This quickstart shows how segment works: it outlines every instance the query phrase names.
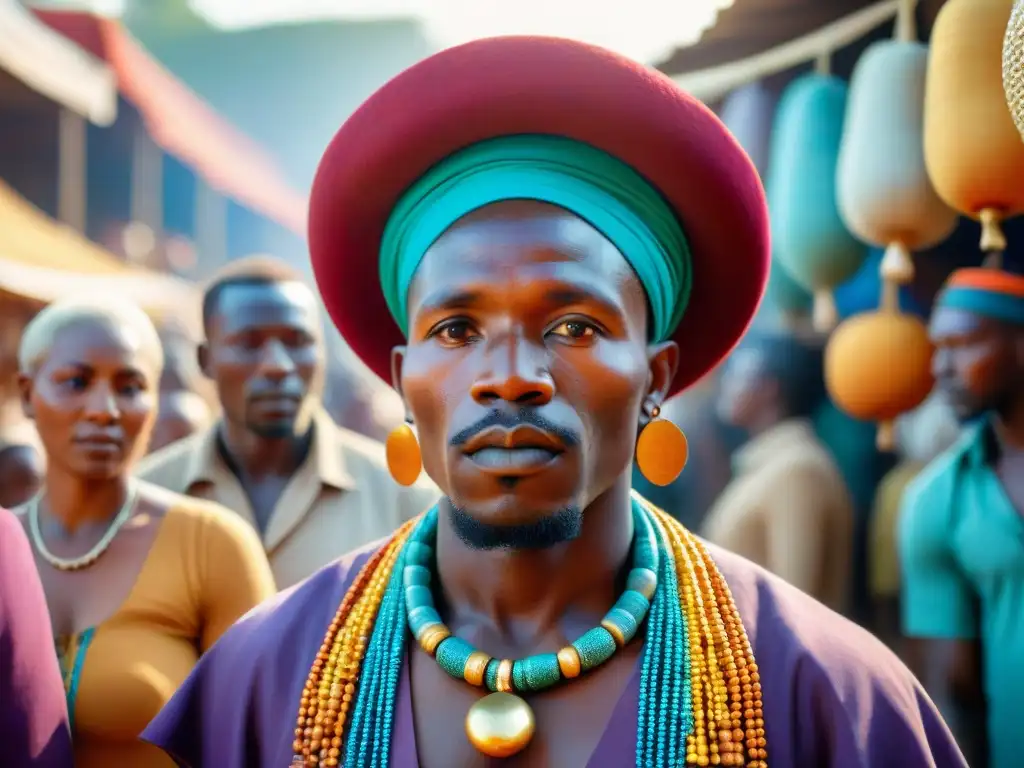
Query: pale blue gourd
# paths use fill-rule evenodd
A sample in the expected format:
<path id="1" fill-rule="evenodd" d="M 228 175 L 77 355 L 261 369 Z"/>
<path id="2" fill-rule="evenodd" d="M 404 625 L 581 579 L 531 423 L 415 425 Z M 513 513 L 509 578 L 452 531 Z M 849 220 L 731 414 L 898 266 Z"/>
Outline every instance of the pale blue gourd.
<path id="1" fill-rule="evenodd" d="M 806 289 L 815 293 L 816 300 L 829 300 L 832 289 L 857 272 L 867 252 L 866 247 L 849 232 L 840 216 L 836 200 L 836 171 L 846 106 L 847 86 L 839 79 L 828 75 L 812 74 L 799 78 L 789 85 L 781 98 L 775 119 L 767 187 L 775 256 L 791 276 Z"/>
<path id="2" fill-rule="evenodd" d="M 861 240 L 879 247 L 891 247 L 898 244 L 910 251 L 925 249 L 945 240 L 956 226 L 957 214 L 937 194 L 928 175 L 924 153 L 924 101 L 928 54 L 927 46 L 915 41 L 888 40 L 872 44 L 858 62 L 850 82 L 845 121 L 837 173 L 837 196 L 840 212 L 847 227 Z"/>
<path id="3" fill-rule="evenodd" d="M 719 117 L 750 157 L 762 180 L 766 179 L 770 156 L 773 121 L 777 99 L 773 92 L 760 83 L 751 83 L 735 90 L 723 101 Z M 794 280 L 774 258 L 765 297 L 766 302 L 784 315 L 804 315 L 810 312 L 812 301 L 811 294 Z"/>
<path id="4" fill-rule="evenodd" d="M 719 112 L 719 116 L 723 123 L 733 135 L 752 161 L 760 176 L 764 181 L 769 162 L 773 119 L 777 99 L 773 93 L 760 83 L 751 83 L 735 90 L 726 97 Z"/>

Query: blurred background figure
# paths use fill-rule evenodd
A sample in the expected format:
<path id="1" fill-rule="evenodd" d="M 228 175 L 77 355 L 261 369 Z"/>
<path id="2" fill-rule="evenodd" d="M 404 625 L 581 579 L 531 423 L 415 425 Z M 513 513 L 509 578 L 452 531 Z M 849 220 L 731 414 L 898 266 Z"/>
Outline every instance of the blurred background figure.
<path id="1" fill-rule="evenodd" d="M 897 535 L 901 571 L 902 631 L 913 641 L 910 658 L 935 699 L 962 736 L 969 757 L 987 752 L 994 768 L 1014 768 L 1020 761 L 1012 726 L 1024 702 L 1024 623 L 1021 619 L 1021 600 L 1024 595 L 1024 276 L 993 269 L 972 269 L 954 271 L 939 295 L 928 328 L 935 349 L 932 364 L 936 382 L 956 418 L 965 424 L 963 435 L 913 480 L 903 495 Z"/>
<path id="2" fill-rule="evenodd" d="M 157 421 L 150 441 L 149 450 L 152 453 L 175 442 L 207 429 L 214 420 L 209 407 L 204 399 L 196 393 L 188 390 L 182 390 L 173 392 L 160 392 Z"/>
<path id="3" fill-rule="evenodd" d="M 424 474 L 413 487 L 398 487 L 387 471 L 382 444 L 338 426 L 324 410 L 323 393 L 326 371 L 324 331 L 320 303 L 301 273 L 282 260 L 261 256 L 231 262 L 208 283 L 202 302 L 204 339 L 198 349 L 200 370 L 214 385 L 222 414 L 217 423 L 148 455 L 137 470 L 141 478 L 178 493 L 213 500 L 236 513 L 259 533 L 280 588 L 290 587 L 347 552 L 386 535 L 434 503 L 440 493 Z"/>
<path id="4" fill-rule="evenodd" d="M 896 536 L 899 511 L 907 486 L 928 464 L 953 445 L 960 433 L 961 427 L 947 401 L 941 394 L 935 393 L 915 410 L 900 417 L 896 426 L 898 463 L 887 473 L 878 486 L 870 524 L 869 569 L 869 584 L 872 601 L 872 630 L 896 651 L 901 652 L 899 616 L 900 574 Z"/>
<path id="5" fill-rule="evenodd" d="M 120 765 L 142 768 L 166 768 L 166 757 L 137 738 L 204 653 L 237 618 L 276 592 L 268 563 L 256 536 L 228 510 L 144 484 L 133 478 L 134 465 L 144 452 L 155 422 L 163 357 L 162 345 L 150 319 L 136 306 L 122 300 L 91 301 L 69 299 L 49 305 L 28 325 L 21 341 L 19 385 L 26 414 L 32 418 L 47 454 L 47 473 L 42 491 L 17 511 L 31 542 L 46 598 L 65 685 L 77 767 L 92 768 Z"/>
<path id="6" fill-rule="evenodd" d="M 44 460 L 40 451 L 33 445 L 0 443 L 0 508 L 11 509 L 24 503 L 37 493 L 41 486 L 45 472 Z"/>
<path id="7" fill-rule="evenodd" d="M 709 512 L 704 528 L 708 539 L 760 564 L 838 611 L 848 607 L 853 520 L 852 505 L 845 483 L 826 447 L 819 441 L 809 418 L 824 397 L 821 343 L 800 339 L 788 333 L 761 331 L 747 338 L 726 363 L 720 384 L 718 406 L 722 418 L 749 434 L 749 439 L 733 456 L 733 478 Z"/>

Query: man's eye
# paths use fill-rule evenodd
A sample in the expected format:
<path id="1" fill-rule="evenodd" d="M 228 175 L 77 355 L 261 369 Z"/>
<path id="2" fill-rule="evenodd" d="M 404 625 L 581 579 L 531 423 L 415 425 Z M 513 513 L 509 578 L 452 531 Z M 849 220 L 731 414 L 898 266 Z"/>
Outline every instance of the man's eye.
<path id="1" fill-rule="evenodd" d="M 439 328 L 436 334 L 442 342 L 459 343 L 463 343 L 471 339 L 473 335 L 473 329 L 468 321 L 450 321 Z"/>
<path id="2" fill-rule="evenodd" d="M 555 327 L 550 333 L 559 336 L 574 340 L 582 340 L 594 337 L 597 333 L 596 328 L 589 323 L 579 320 L 570 320 L 562 323 Z"/>

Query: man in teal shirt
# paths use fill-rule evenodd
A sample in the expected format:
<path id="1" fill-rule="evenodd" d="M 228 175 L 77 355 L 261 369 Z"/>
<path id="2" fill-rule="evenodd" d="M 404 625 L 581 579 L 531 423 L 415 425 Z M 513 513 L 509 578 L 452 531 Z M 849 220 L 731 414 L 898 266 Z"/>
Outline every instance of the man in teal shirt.
<path id="1" fill-rule="evenodd" d="M 1024 705 L 1024 277 L 988 269 L 971 269 L 955 272 L 937 300 L 930 330 L 936 350 L 933 366 L 936 379 L 962 421 L 972 423 L 959 441 L 932 463 L 909 486 L 904 497 L 898 534 L 902 573 L 904 634 L 923 641 L 925 655 L 940 668 L 939 680 L 925 680 L 940 703 L 960 706 L 959 729 L 965 751 L 973 753 L 969 713 L 981 709 L 981 692 L 986 712 L 988 764 L 993 768 L 1024 767 L 1020 720 Z M 983 758 L 971 760 L 971 765 L 983 765 Z"/>

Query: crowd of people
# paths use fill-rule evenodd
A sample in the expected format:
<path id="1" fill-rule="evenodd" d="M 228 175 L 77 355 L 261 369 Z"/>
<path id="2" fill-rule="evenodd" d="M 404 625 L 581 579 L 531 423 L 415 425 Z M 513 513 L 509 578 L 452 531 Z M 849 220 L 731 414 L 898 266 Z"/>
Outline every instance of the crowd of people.
<path id="1" fill-rule="evenodd" d="M 18 768 L 373 766 L 628 766 L 732 765 L 753 768 L 1014 768 L 1019 757 L 1013 722 L 1024 686 L 1020 593 L 1024 568 L 1024 278 L 989 269 L 956 272 L 939 297 L 930 325 L 941 392 L 900 424 L 900 461 L 878 486 L 870 533 L 872 612 L 866 619 L 852 609 L 859 510 L 850 479 L 816 416 L 825 400 L 821 341 L 789 329 L 747 331 L 764 292 L 770 256 L 766 205 L 756 171 L 710 111 L 642 66 L 568 40 L 496 38 L 440 53 L 390 81 L 343 126 L 324 156 L 310 200 L 310 251 L 317 288 L 286 263 L 262 257 L 234 261 L 203 287 L 201 343 L 160 328 L 128 300 L 67 298 L 47 306 L 25 327 L 19 350 L 19 397 L 43 447 L 0 443 L 0 525 L 0 765 Z M 360 360 L 400 393 L 407 417 L 383 443 L 340 426 L 329 414 L 323 308 Z M 211 392 L 194 387 L 193 366 Z"/>

